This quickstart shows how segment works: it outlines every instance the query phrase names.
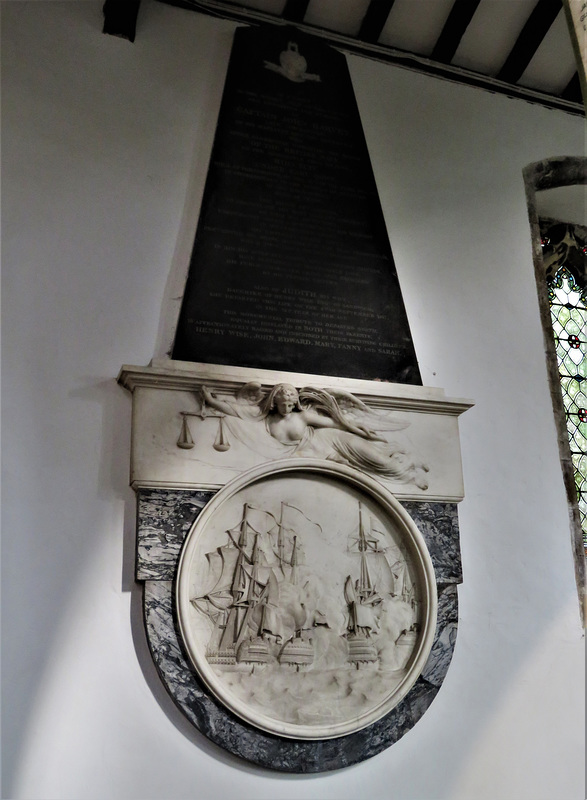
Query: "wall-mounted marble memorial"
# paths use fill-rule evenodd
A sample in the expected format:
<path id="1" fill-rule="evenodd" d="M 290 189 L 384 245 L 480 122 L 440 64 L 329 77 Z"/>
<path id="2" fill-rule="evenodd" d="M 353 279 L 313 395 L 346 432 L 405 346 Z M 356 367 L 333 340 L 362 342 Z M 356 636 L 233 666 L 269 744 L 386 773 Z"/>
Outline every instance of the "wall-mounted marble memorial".
<path id="1" fill-rule="evenodd" d="M 302 739 L 325 739 L 355 732 L 381 718 L 400 702 L 419 677 L 431 649 L 436 623 L 436 582 L 424 539 L 405 510 L 383 486 L 349 467 L 307 459 L 291 459 L 251 470 L 230 482 L 206 507 L 187 537 L 178 570 L 177 603 L 181 635 L 198 674 L 215 696 L 239 717 L 271 733 Z"/>
<path id="2" fill-rule="evenodd" d="M 472 403 L 445 397 L 441 390 L 418 386 L 226 366 L 159 361 L 148 367 L 123 367 L 118 381 L 133 394 L 131 482 L 138 496 L 137 580 L 143 582 L 146 637 L 161 679 L 178 708 L 197 730 L 225 749 L 263 767 L 292 772 L 319 772 L 347 766 L 371 757 L 402 737 L 423 715 L 442 684 L 454 649 L 457 624 L 457 585 L 462 580 L 456 504 L 463 496 L 457 417 Z"/>

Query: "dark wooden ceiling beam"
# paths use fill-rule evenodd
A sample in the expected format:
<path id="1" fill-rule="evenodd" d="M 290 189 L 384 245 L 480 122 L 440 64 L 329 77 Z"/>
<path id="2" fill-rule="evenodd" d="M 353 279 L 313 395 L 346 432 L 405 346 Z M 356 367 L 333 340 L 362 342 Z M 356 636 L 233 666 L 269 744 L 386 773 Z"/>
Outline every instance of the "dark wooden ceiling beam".
<path id="1" fill-rule="evenodd" d="M 514 46 L 497 76 L 496 79 L 515 84 L 523 74 L 562 8 L 562 0 L 538 0 L 538 1 L 525 24 Z"/>
<path id="2" fill-rule="evenodd" d="M 377 42 L 386 23 L 390 12 L 394 4 L 395 0 L 371 0 L 364 17 L 359 31 L 358 38 L 366 42 L 376 43 Z"/>
<path id="3" fill-rule="evenodd" d="M 133 43 L 135 39 L 137 18 L 141 0 L 105 0 L 103 7 L 104 20 L 103 33 L 116 36 L 126 39 Z"/>
<path id="4" fill-rule="evenodd" d="M 430 56 L 431 60 L 447 64 L 451 63 L 462 38 L 474 15 L 481 0 L 455 0 L 441 33 Z"/>
<path id="5" fill-rule="evenodd" d="M 352 37 L 304 23 L 298 23 L 299 28 L 306 33 L 316 36 L 332 46 L 340 48 L 348 52 L 439 78 L 464 84 L 507 96 L 517 98 L 549 108 L 584 117 L 586 112 L 582 103 L 575 103 L 542 91 L 500 81 L 494 77 L 485 75 L 451 64 L 443 64 L 390 47 L 362 41 L 355 37 Z M 247 24 L 275 24 L 275 17 L 267 13 L 253 9 L 246 9 L 226 0 L 155 0 L 163 3 Z"/>
<path id="6" fill-rule="evenodd" d="M 290 22 L 303 22 L 309 4 L 309 0 L 287 0 L 286 4 L 283 11 L 282 16 Z"/>
<path id="7" fill-rule="evenodd" d="M 565 88 L 560 95 L 562 99 L 578 103 L 582 102 L 582 95 L 579 76 L 578 72 L 575 73 Z"/>

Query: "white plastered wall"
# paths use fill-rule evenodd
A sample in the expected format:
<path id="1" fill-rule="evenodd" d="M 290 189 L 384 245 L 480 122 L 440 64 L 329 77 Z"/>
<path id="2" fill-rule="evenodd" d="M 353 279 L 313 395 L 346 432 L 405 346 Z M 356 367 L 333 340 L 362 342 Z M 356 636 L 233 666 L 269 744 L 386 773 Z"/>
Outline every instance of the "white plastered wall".
<path id="1" fill-rule="evenodd" d="M 3 551 L 3 796 L 9 798 L 240 798 L 413 800 L 577 800 L 584 797 L 584 655 L 574 581 L 568 521 L 545 369 L 522 177 L 525 164 L 550 156 L 583 154 L 585 129 L 578 118 L 353 57 L 350 66 L 425 384 L 477 401 L 460 421 L 466 497 L 460 508 L 464 578 L 457 649 L 447 678 L 431 709 L 399 743 L 368 762 L 341 772 L 311 777 L 283 776 L 260 771 L 229 757 L 184 726 L 159 687 L 146 653 L 133 581 L 134 496 L 127 486 L 131 400 L 113 381 L 122 363 L 146 364 L 160 347 L 164 300 L 176 292 L 170 277 L 190 247 L 234 25 L 144 0 L 135 44 L 101 34 L 101 2 L 50 2 L 3 3 Z"/>

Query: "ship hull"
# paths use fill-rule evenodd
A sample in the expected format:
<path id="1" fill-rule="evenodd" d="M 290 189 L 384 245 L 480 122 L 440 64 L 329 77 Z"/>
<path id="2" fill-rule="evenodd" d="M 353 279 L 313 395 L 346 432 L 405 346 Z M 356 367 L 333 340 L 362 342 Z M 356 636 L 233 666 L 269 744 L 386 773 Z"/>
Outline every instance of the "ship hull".
<path id="1" fill-rule="evenodd" d="M 279 662 L 281 665 L 293 667 L 297 669 L 310 667 L 314 660 L 314 650 L 311 644 L 300 639 L 293 639 L 284 646 L 279 656 Z"/>
<path id="2" fill-rule="evenodd" d="M 375 646 L 369 638 L 361 636 L 356 636 L 348 639 L 348 657 L 349 661 L 358 667 L 362 665 L 373 664 L 378 663 L 378 654 Z"/>

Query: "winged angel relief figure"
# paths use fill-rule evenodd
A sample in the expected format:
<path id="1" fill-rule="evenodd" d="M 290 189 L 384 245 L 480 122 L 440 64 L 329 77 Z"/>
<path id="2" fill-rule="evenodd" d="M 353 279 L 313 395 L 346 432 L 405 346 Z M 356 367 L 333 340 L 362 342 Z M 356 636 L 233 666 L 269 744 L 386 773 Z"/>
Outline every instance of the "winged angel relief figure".
<path id="1" fill-rule="evenodd" d="M 272 459 L 290 456 L 320 458 L 348 465 L 363 471 L 404 483 L 413 483 L 423 490 L 428 488 L 427 465 L 415 461 L 406 448 L 383 437 L 381 432 L 398 431 L 410 424 L 385 413 L 376 413 L 353 395 L 343 390 L 325 390 L 307 386 L 299 391 L 294 386 L 284 383 L 277 384 L 266 394 L 258 382 L 250 382 L 241 387 L 234 399 L 220 399 L 205 386 L 200 389 L 202 403 L 223 413 L 225 426 L 233 437 L 258 454 Z"/>

